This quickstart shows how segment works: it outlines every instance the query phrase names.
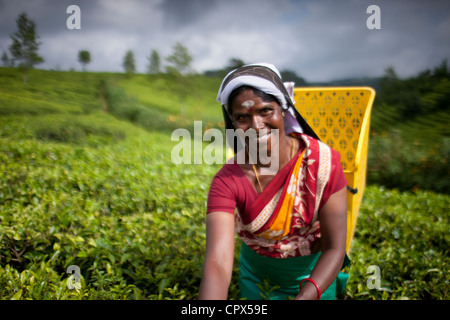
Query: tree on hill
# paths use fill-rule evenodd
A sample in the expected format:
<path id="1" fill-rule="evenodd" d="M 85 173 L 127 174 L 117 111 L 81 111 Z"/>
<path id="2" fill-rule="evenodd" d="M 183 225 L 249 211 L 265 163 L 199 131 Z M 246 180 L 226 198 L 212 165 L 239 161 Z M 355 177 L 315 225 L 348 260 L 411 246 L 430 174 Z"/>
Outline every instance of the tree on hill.
<path id="1" fill-rule="evenodd" d="M 39 47 L 41 43 L 37 41 L 39 37 L 36 32 L 36 26 L 34 22 L 28 18 L 27 13 L 21 13 L 16 20 L 18 30 L 11 35 L 12 43 L 9 47 L 10 52 L 14 60 L 20 61 L 19 67 L 24 71 L 23 81 L 28 82 L 28 71 L 33 68 L 36 64 L 42 63 L 44 60 L 38 53 Z"/>
<path id="2" fill-rule="evenodd" d="M 159 53 L 155 50 L 152 50 L 150 57 L 147 59 L 149 59 L 148 72 L 150 74 L 157 74 L 161 72 L 161 61 Z"/>
<path id="3" fill-rule="evenodd" d="M 210 70 L 204 71 L 204 75 L 208 77 L 223 78 L 230 72 L 235 69 L 243 66 L 247 64 L 241 59 L 235 57 L 230 59 L 225 67 L 221 69 Z M 295 82 L 295 86 L 303 86 L 308 85 L 303 77 L 299 76 L 292 70 L 288 69 L 283 69 L 280 73 L 284 82 L 291 81 Z"/>
<path id="4" fill-rule="evenodd" d="M 177 72 L 184 75 L 194 72 L 191 67 L 191 63 L 193 59 L 188 49 L 183 45 L 179 42 L 177 42 L 173 49 L 173 54 L 166 58 L 167 62 L 172 65 L 166 67 L 166 70 L 170 73 Z"/>
<path id="5" fill-rule="evenodd" d="M 135 59 L 134 54 L 132 50 L 128 50 L 125 55 L 123 61 L 123 66 L 127 75 L 131 75 L 135 73 L 136 72 Z"/>
<path id="6" fill-rule="evenodd" d="M 228 70 L 228 72 L 243 66 L 246 64 L 242 59 L 238 58 L 231 58 L 229 61 L 227 67 L 226 65 L 226 69 Z"/>
<path id="7" fill-rule="evenodd" d="M 191 63 L 193 59 L 187 48 L 178 42 L 174 47 L 172 55 L 168 56 L 165 60 L 171 64 L 165 68 L 166 70 L 172 86 L 174 94 L 178 96 L 180 103 L 180 116 L 184 117 L 185 113 L 185 101 L 188 96 L 193 94 L 195 90 L 195 86 L 193 84 L 193 71 L 191 67 Z"/>
<path id="8" fill-rule="evenodd" d="M 89 51 L 85 50 L 80 50 L 78 53 L 78 60 L 82 66 L 83 71 L 86 71 L 86 67 L 91 61 L 91 56 Z"/>
<path id="9" fill-rule="evenodd" d="M 444 60 L 440 65 L 431 70 L 426 70 L 415 76 L 405 79 L 400 79 L 397 75 L 393 67 L 386 69 L 385 74 L 380 80 L 380 88 L 377 94 L 376 106 L 381 106 L 385 105 L 394 106 L 404 119 L 413 119 L 417 117 L 439 111 L 450 109 L 450 72 L 447 65 L 447 60 Z"/>
<path id="10" fill-rule="evenodd" d="M 2 54 L 1 61 L 2 59 L 2 65 L 5 67 L 12 67 L 13 65 L 13 60 L 9 58 L 8 53 L 4 51 Z"/>
<path id="11" fill-rule="evenodd" d="M 231 71 L 246 64 L 242 59 L 236 58 L 231 58 L 228 63 L 224 68 L 220 69 L 208 70 L 204 72 L 204 75 L 208 77 L 219 78 L 223 78 Z"/>
<path id="12" fill-rule="evenodd" d="M 300 76 L 297 75 L 294 71 L 287 69 L 280 71 L 281 77 L 282 75 L 282 80 L 285 82 L 291 81 L 295 83 L 295 86 L 304 86 L 307 84 L 304 78 Z"/>

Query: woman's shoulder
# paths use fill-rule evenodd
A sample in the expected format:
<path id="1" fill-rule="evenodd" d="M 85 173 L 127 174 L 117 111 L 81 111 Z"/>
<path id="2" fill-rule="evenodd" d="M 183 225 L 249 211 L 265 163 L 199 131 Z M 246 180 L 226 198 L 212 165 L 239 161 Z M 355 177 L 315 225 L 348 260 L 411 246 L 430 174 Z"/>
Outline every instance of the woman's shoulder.
<path id="1" fill-rule="evenodd" d="M 215 178 L 219 177 L 220 178 L 240 178 L 244 175 L 238 164 L 236 161 L 236 156 L 233 157 L 227 160 L 215 175 Z"/>

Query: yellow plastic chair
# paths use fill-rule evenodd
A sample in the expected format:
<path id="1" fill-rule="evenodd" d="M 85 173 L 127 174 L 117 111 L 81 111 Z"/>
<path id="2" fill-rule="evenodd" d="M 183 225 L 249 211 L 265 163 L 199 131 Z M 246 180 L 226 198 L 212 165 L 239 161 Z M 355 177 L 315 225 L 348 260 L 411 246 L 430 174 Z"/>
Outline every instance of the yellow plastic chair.
<path id="1" fill-rule="evenodd" d="M 347 238 L 346 249 L 349 254 L 352 239 L 354 234 L 359 211 L 365 189 L 368 145 L 371 110 L 375 96 L 375 91 L 368 87 L 326 87 L 312 88 L 294 88 L 295 107 L 323 142 L 339 152 L 341 156 L 341 161 L 348 184 L 347 205 Z"/>

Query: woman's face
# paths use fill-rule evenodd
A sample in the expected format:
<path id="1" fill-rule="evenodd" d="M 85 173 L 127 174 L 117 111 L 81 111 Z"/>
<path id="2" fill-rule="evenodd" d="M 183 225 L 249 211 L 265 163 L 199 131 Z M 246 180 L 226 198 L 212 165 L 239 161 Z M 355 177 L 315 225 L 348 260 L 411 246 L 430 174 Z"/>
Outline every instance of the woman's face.
<path id="1" fill-rule="evenodd" d="M 273 101 L 270 102 L 264 101 L 251 90 L 249 89 L 237 95 L 231 102 L 231 117 L 236 130 L 242 129 L 245 133 L 250 129 L 255 130 L 257 140 L 250 138 L 249 143 L 256 142 L 256 145 L 261 146 L 262 143 L 266 144 L 269 152 L 272 144 L 272 138 L 277 138 L 275 142 L 278 146 L 279 138 L 284 136 L 284 121 L 281 108 L 277 102 Z"/>

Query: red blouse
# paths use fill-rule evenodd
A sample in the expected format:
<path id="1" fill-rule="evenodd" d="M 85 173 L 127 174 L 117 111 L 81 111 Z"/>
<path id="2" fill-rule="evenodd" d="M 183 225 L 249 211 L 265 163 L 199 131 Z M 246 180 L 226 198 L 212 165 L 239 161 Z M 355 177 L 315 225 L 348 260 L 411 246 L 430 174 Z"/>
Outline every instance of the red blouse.
<path id="1" fill-rule="evenodd" d="M 212 180 L 209 191 L 207 203 L 207 214 L 214 212 L 227 212 L 233 214 L 236 208 L 242 213 L 246 212 L 246 207 L 250 206 L 259 195 L 250 181 L 242 170 L 239 165 L 230 159 L 217 173 Z M 340 161 L 340 156 L 338 152 L 333 149 L 332 158 L 332 167 L 330 179 L 328 185 L 325 187 L 320 208 L 325 204 L 331 195 L 346 186 L 347 181 L 344 175 Z M 286 169 L 290 166 L 289 162 L 282 170 Z M 271 187 L 270 184 L 266 187 Z"/>

